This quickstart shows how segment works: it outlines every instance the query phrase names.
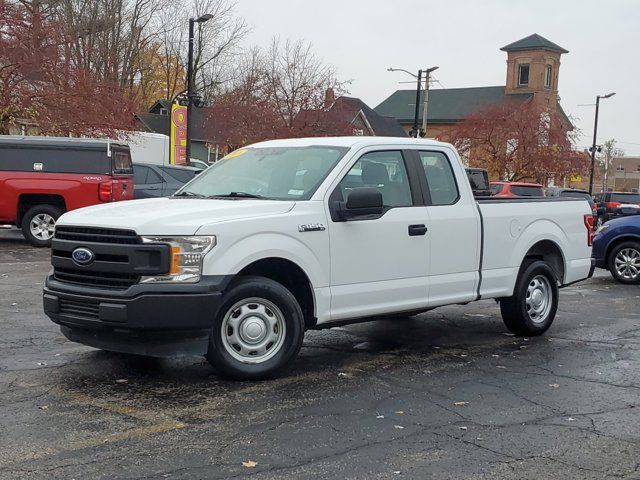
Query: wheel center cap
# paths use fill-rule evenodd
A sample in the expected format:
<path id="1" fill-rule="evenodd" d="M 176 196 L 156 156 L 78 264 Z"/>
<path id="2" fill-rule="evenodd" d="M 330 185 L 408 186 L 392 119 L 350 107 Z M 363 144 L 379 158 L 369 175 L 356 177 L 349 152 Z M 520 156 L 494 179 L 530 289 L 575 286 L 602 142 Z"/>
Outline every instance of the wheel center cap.
<path id="1" fill-rule="evenodd" d="M 533 292 L 532 297 L 532 302 L 535 307 L 539 307 L 542 303 L 543 299 L 543 295 L 541 291 L 537 290 Z"/>
<path id="2" fill-rule="evenodd" d="M 250 343 L 257 343 L 263 339 L 266 333 L 266 327 L 264 322 L 261 318 L 257 317 L 249 317 L 242 323 L 241 330 L 241 334 L 244 340 Z"/>

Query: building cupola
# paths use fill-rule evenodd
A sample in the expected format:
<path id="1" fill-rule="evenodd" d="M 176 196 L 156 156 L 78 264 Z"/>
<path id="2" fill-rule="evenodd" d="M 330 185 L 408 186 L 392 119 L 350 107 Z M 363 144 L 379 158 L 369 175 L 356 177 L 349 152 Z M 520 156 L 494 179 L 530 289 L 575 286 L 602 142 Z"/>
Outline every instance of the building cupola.
<path id="1" fill-rule="evenodd" d="M 509 94 L 526 93 L 533 93 L 537 96 L 549 98 L 557 98 L 558 86 L 558 76 L 560 64 L 560 56 L 569 51 L 537 34 L 534 34 L 500 48 L 507 53 L 507 76 L 505 93 Z"/>

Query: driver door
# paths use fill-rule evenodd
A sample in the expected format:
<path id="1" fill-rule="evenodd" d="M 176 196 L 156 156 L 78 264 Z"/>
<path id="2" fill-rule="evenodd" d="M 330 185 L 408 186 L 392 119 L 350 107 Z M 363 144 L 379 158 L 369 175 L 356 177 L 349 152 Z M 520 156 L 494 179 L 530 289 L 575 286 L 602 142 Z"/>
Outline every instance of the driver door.
<path id="1" fill-rule="evenodd" d="M 428 279 L 429 237 L 426 230 L 428 223 L 428 211 L 422 202 L 416 177 L 410 177 L 408 172 L 415 171 L 407 161 L 412 161 L 400 150 L 369 151 L 358 158 L 330 195 L 329 203 L 346 200 L 349 192 L 358 187 L 375 187 L 382 193 L 384 207 L 382 215 L 354 218 L 347 221 L 331 221 L 329 225 L 330 251 L 331 320 L 336 320 L 424 308 L 428 303 Z"/>

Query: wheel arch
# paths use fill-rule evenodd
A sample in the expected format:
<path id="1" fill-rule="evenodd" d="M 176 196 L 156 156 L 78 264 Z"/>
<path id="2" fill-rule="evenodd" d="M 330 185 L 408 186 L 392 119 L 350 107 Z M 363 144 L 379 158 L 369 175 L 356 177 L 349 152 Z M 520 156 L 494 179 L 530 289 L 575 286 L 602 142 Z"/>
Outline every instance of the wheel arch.
<path id="1" fill-rule="evenodd" d="M 18 196 L 17 211 L 17 224 L 19 225 L 27 211 L 31 208 L 37 205 L 48 205 L 60 208 L 62 209 L 63 213 L 67 210 L 66 201 L 63 195 L 58 194 L 36 193 L 23 193 Z"/>
<path id="2" fill-rule="evenodd" d="M 634 234 L 622 234 L 609 241 L 606 247 L 605 252 L 604 258 L 608 265 L 609 256 L 614 249 L 620 244 L 626 241 L 635 241 L 640 242 L 640 235 Z"/>
<path id="3" fill-rule="evenodd" d="M 294 296 L 300 305 L 305 321 L 305 327 L 308 329 L 314 327 L 316 323 L 316 303 L 312 284 L 306 272 L 296 263 L 288 259 L 281 257 L 266 257 L 255 261 L 245 266 L 235 275 L 234 280 L 246 276 L 260 276 L 268 278 L 279 283 L 289 290 Z"/>
<path id="4" fill-rule="evenodd" d="M 526 260 L 541 260 L 548 264 L 554 272 L 560 284 L 564 284 L 565 272 L 565 259 L 562 250 L 558 244 L 552 240 L 547 239 L 541 240 L 532 245 L 525 254 L 521 263 L 521 269 Z"/>

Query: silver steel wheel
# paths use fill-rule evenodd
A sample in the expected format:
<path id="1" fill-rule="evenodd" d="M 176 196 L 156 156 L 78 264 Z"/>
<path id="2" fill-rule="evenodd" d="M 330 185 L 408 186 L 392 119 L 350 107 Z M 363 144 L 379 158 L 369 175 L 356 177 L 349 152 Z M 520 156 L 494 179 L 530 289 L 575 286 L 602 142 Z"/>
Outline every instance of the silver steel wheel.
<path id="1" fill-rule="evenodd" d="M 640 252 L 633 248 L 624 248 L 618 252 L 614 260 L 614 266 L 618 275 L 627 280 L 636 280 L 640 275 Z"/>
<path id="2" fill-rule="evenodd" d="M 543 275 L 536 275 L 530 282 L 527 289 L 526 298 L 526 306 L 530 319 L 535 323 L 543 323 L 547 318 L 552 307 L 553 299 L 553 295 L 551 285 L 547 277 Z"/>
<path id="3" fill-rule="evenodd" d="M 262 363 L 268 360 L 278 353 L 284 343 L 286 332 L 286 326 L 284 316 L 276 305 L 265 299 L 254 297 L 241 300 L 232 306 L 226 313 L 221 326 L 222 342 L 226 351 L 234 358 L 242 363 L 257 364 Z"/>
<path id="4" fill-rule="evenodd" d="M 50 215 L 46 213 L 41 213 L 34 216 L 31 220 L 29 225 L 31 234 L 36 238 L 40 240 L 49 240 L 53 237 L 54 233 L 55 223 L 55 219 Z"/>

